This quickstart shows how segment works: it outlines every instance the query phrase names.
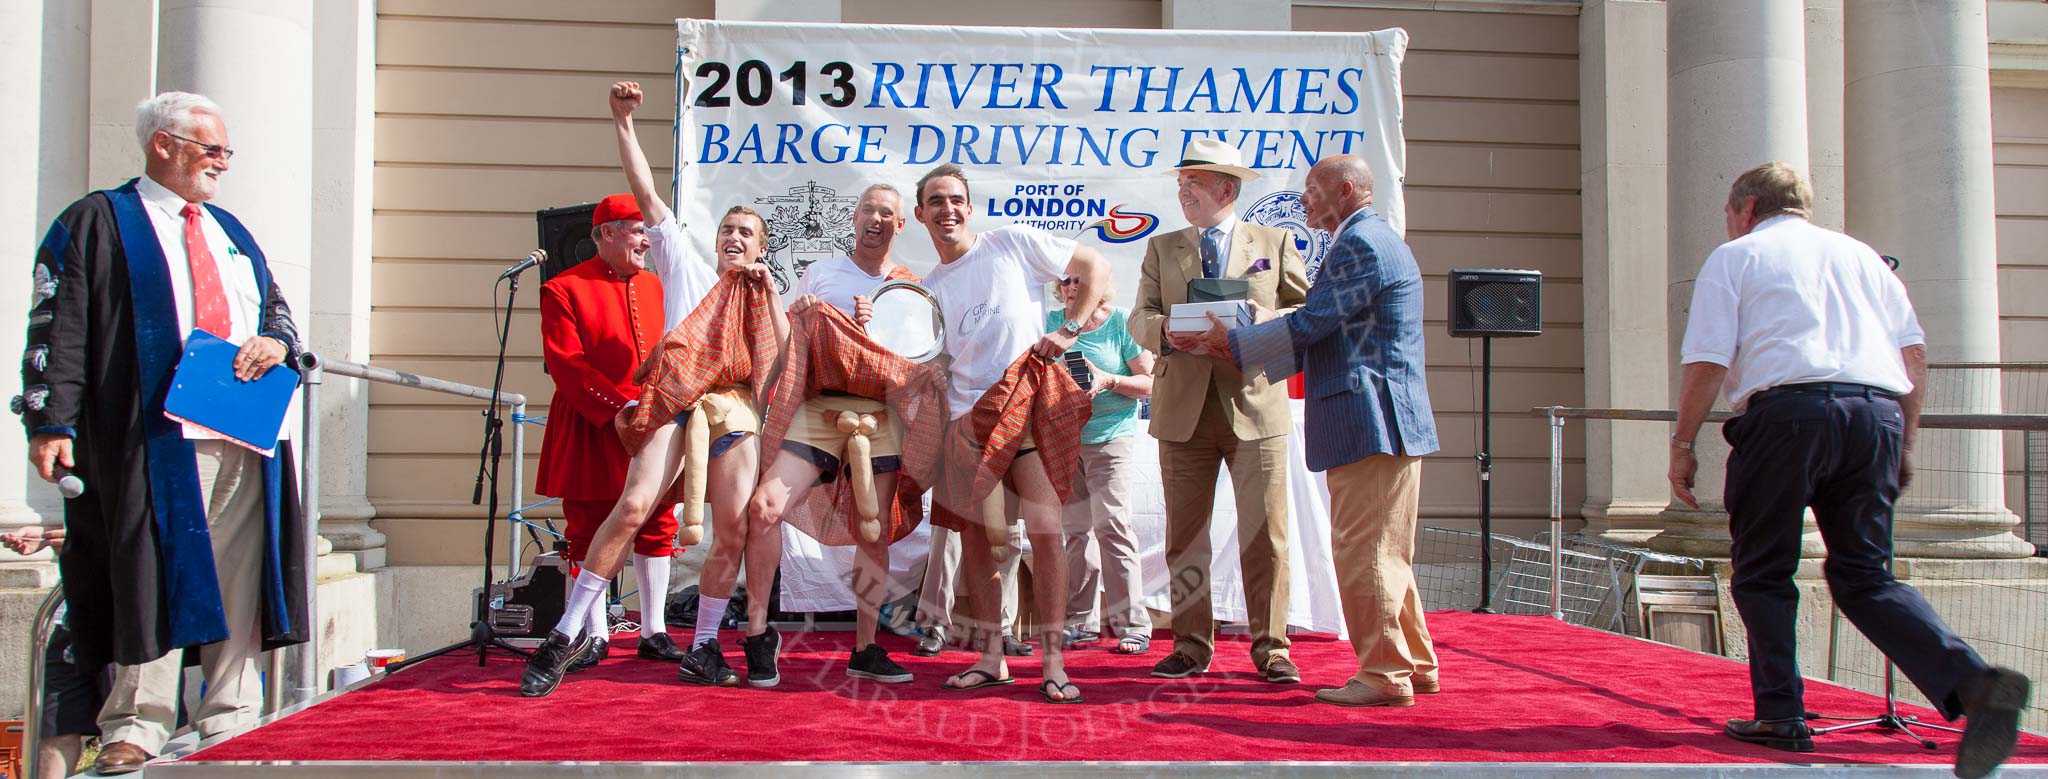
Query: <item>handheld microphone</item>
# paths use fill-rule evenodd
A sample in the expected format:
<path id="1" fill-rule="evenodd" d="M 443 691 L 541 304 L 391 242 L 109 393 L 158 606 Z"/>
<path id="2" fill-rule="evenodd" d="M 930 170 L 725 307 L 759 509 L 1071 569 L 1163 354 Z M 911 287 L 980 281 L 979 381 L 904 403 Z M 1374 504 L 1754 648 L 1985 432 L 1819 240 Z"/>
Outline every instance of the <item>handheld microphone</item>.
<path id="1" fill-rule="evenodd" d="M 518 275 L 546 260 L 548 255 L 544 250 L 536 249 L 520 262 L 505 271 L 497 278 L 501 281 Z"/>
<path id="2" fill-rule="evenodd" d="M 63 498 L 74 499 L 81 497 L 86 489 L 84 481 L 62 465 L 54 467 L 54 472 L 60 476 L 56 483 Z"/>

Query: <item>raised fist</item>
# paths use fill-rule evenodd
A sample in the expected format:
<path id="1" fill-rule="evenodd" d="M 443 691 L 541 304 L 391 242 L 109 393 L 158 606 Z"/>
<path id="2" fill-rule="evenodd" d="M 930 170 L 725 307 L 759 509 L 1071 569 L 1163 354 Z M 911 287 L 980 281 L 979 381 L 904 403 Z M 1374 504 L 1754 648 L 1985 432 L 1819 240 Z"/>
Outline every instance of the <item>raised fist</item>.
<path id="1" fill-rule="evenodd" d="M 640 106 L 645 96 L 637 81 L 621 81 L 613 84 L 610 90 L 610 104 L 612 113 L 615 118 L 627 118 Z"/>

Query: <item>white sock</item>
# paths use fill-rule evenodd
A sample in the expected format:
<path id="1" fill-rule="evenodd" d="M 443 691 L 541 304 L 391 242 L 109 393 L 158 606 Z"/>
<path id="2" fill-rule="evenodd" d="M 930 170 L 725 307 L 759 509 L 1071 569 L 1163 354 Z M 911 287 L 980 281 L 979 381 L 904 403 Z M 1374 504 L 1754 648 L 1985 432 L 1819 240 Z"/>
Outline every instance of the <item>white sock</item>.
<path id="1" fill-rule="evenodd" d="M 649 637 L 666 632 L 665 615 L 666 598 L 672 558 L 666 556 L 652 557 L 635 554 L 633 558 L 639 589 L 641 637 Z"/>
<path id="2" fill-rule="evenodd" d="M 697 619 L 694 637 L 691 644 L 692 649 L 706 642 L 715 641 L 717 637 L 718 626 L 727 607 L 729 598 L 713 598 L 699 593 Z"/>
<path id="3" fill-rule="evenodd" d="M 604 590 L 610 584 L 609 580 L 596 575 L 585 567 L 579 573 L 574 583 L 562 619 L 553 630 L 573 641 L 587 629 L 589 612 L 598 604 L 603 603 Z"/>
<path id="4" fill-rule="evenodd" d="M 609 611 L 609 604 L 602 597 L 596 607 L 588 610 L 588 628 L 593 636 L 601 640 L 609 640 L 610 636 Z"/>

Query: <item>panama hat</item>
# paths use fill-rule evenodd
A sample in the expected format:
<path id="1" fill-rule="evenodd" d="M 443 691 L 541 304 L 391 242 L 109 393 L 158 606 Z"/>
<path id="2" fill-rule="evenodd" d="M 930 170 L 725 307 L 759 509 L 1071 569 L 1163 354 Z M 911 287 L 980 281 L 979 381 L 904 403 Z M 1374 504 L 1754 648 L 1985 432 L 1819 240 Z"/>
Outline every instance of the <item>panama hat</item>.
<path id="1" fill-rule="evenodd" d="M 1186 170 L 1209 170 L 1233 176 L 1243 181 L 1258 179 L 1261 174 L 1242 166 L 1241 153 L 1236 147 L 1216 140 L 1204 138 L 1188 144 L 1184 150 L 1184 157 L 1174 168 L 1175 173 Z"/>

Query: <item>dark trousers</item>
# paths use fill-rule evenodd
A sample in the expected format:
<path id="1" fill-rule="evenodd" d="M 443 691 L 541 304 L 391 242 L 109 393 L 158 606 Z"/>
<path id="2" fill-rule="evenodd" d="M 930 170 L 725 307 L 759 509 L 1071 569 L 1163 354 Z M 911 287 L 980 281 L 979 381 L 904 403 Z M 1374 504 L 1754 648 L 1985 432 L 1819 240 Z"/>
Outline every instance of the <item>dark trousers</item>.
<path id="1" fill-rule="evenodd" d="M 1833 391 L 1781 395 L 1753 400 L 1745 414 L 1727 422 L 1723 434 L 1732 447 L 1724 497 L 1730 515 L 1734 601 L 1747 630 L 1755 718 L 1793 719 L 1803 715 L 1803 686 L 1796 659 L 1796 619 L 1799 596 L 1793 580 L 1799 559 L 1803 509 L 1811 506 L 1828 552 L 1824 573 L 1835 602 L 1845 616 L 1951 720 L 1961 714 L 1957 693 L 1961 681 L 1986 669 L 1984 661 L 1950 630 L 1916 590 L 1895 580 L 1885 567 L 1892 551 L 1893 508 L 1898 491 L 1904 418 L 1897 400 L 1876 391 Z"/>

